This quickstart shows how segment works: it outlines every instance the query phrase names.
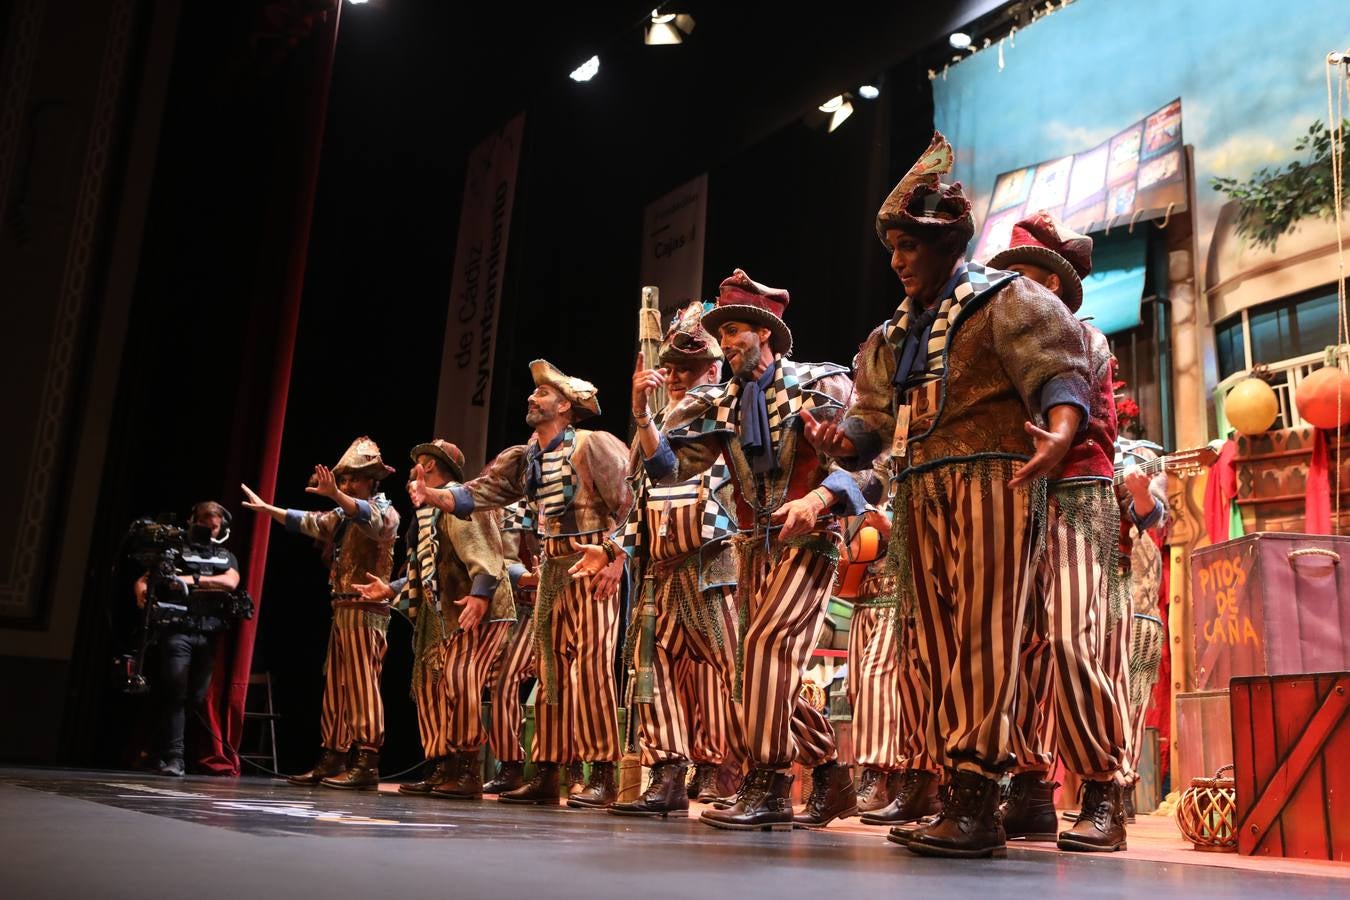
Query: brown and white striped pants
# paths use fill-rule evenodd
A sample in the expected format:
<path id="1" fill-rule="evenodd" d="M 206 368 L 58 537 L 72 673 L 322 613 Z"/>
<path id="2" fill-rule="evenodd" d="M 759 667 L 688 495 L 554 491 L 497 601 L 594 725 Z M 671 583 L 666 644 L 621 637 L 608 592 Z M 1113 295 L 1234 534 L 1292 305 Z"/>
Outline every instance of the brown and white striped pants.
<path id="1" fill-rule="evenodd" d="M 734 680 L 737 625 L 732 600 L 732 587 L 709 588 L 703 595 L 720 615 L 722 639 L 719 647 L 711 637 L 683 622 L 670 592 L 657 587 L 654 656 L 652 661 L 653 699 L 651 703 L 634 703 L 642 766 L 671 761 L 721 762 L 725 751 L 723 747 L 696 749 L 693 738 L 695 731 L 694 708 L 690 703 L 692 693 L 700 693 L 698 705 L 706 726 L 720 712 L 722 720 L 721 738 L 740 746 L 739 723 L 726 727 L 725 704 L 730 703 L 731 686 Z M 696 667 L 712 671 L 712 692 L 697 691 Z M 686 667 L 686 686 L 682 688 L 680 666 Z M 634 599 L 635 609 L 642 602 Z"/>
<path id="2" fill-rule="evenodd" d="M 1132 731 L 1133 720 L 1131 704 L 1129 663 L 1131 655 L 1131 636 L 1133 620 L 1127 579 L 1115 578 L 1113 582 L 1107 605 L 1101 661 L 1116 715 L 1119 719 L 1121 765 L 1120 770 L 1110 773 L 1115 780 L 1127 786 L 1134 784 L 1138 777 L 1134 768 L 1139 750 Z"/>
<path id="3" fill-rule="evenodd" d="M 933 477 L 936 499 L 916 499 L 897 513 L 907 515 L 921 654 L 929 679 L 929 698 L 922 708 L 929 750 L 940 765 L 996 776 L 1013 763 L 1010 748 L 1011 717 L 1024 613 L 1033 577 L 1032 564 L 1037 536 L 1028 488 L 1011 489 L 999 474 L 970 475 L 956 468 Z"/>
<path id="4" fill-rule="evenodd" d="M 741 543 L 738 552 L 755 554 L 747 567 L 751 583 L 738 586 L 738 597 L 749 599 L 748 622 L 743 640 L 744 651 L 741 725 L 746 744 L 746 758 L 750 765 L 786 769 L 795 761 L 808 768 L 836 759 L 837 749 L 833 729 L 825 715 L 809 705 L 800 692 L 805 667 L 809 660 L 825 617 L 837 560 L 809 546 L 782 546 L 774 560 L 764 552 L 761 538 Z M 836 540 L 834 535 L 817 531 L 808 537 L 813 541 Z"/>
<path id="5" fill-rule="evenodd" d="M 486 741 L 487 735 L 482 723 L 481 696 L 483 687 L 499 648 L 506 636 L 511 623 L 482 621 L 473 628 L 454 632 L 427 653 L 439 656 L 439 672 L 425 662 L 425 669 L 414 691 L 420 736 L 426 758 L 430 760 L 463 750 L 475 750 Z M 436 614 L 429 606 L 423 614 Z"/>
<path id="6" fill-rule="evenodd" d="M 724 677 L 714 666 L 686 656 L 675 662 L 675 678 L 681 706 L 685 711 L 689 726 L 689 759 L 696 764 L 720 765 L 738 760 L 743 750 L 732 742 L 731 728 L 739 728 L 739 718 L 731 698 L 731 680 L 734 676 L 734 638 L 732 638 L 733 670 Z"/>
<path id="7" fill-rule="evenodd" d="M 1018 771 L 1051 771 L 1057 749 L 1067 770 L 1087 780 L 1115 779 L 1128 763 L 1126 753 L 1126 720 L 1119 693 L 1123 678 L 1118 686 L 1109 668 L 1107 595 L 1110 570 L 1102 565 L 1096 542 L 1106 534 L 1093 536 L 1060 513 L 1059 498 L 1074 493 L 1104 492 L 1102 508 L 1115 509 L 1111 485 L 1097 482 L 1054 487 L 1049 503 L 1045 551 L 1037 563 L 1035 595 L 1029 607 L 1018 681 L 1012 745 Z M 1114 548 L 1114 528 L 1108 535 Z"/>
<path id="8" fill-rule="evenodd" d="M 912 618 L 903 618 L 897 624 L 895 608 L 855 605 L 849 636 L 847 693 L 852 711 L 853 738 L 858 765 L 885 771 L 916 769 L 933 770 L 935 766 L 927 752 L 920 711 L 928 696 L 927 680 L 919 656 L 917 633 Z"/>
<path id="9" fill-rule="evenodd" d="M 351 606 L 337 605 L 334 610 L 325 664 L 325 687 L 322 704 L 321 731 L 323 746 L 338 751 L 345 751 L 352 745 L 378 750 L 384 741 L 384 713 L 380 690 L 380 678 L 387 645 L 386 632 L 390 615 Z"/>
<path id="10" fill-rule="evenodd" d="M 610 762 L 619 760 L 621 749 L 617 718 L 617 691 L 614 665 L 617 643 L 620 600 L 617 592 L 606 600 L 597 599 L 592 590 L 593 577 L 569 581 L 565 589 L 554 599 L 549 623 L 542 622 L 539 601 L 536 605 L 536 642 L 539 656 L 537 664 L 542 681 L 549 671 L 556 673 L 557 702 L 548 702 L 542 683 L 536 699 L 536 731 L 530 759 L 539 762 Z M 571 549 L 572 542 L 583 543 L 594 537 L 585 537 L 547 540 L 545 565 L 569 566 L 579 558 Z"/>
<path id="11" fill-rule="evenodd" d="M 533 606 L 517 602 L 518 617 L 513 630 L 501 644 L 491 677 L 490 724 L 488 734 L 488 742 L 494 757 L 502 762 L 524 762 L 524 753 L 520 738 L 523 716 L 520 689 L 521 682 L 536 675 L 535 639 L 533 617 Z"/>

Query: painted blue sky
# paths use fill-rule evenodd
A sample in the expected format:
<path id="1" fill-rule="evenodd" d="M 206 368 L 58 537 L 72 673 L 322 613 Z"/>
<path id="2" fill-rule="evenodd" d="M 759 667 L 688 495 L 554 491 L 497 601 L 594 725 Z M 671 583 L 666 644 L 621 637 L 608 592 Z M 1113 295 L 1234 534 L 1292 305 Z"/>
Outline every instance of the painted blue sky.
<path id="1" fill-rule="evenodd" d="M 1293 159 L 1292 143 L 1316 119 L 1327 120 L 1325 57 L 1330 50 L 1350 48 L 1350 3 L 1340 0 L 1079 0 L 1015 34 L 1015 47 L 1004 44 L 1005 67 L 1000 73 L 996 45 L 952 67 L 933 82 L 937 125 L 957 148 L 956 176 L 973 191 L 980 225 L 998 173 L 1091 148 L 1180 95 L 1182 99 L 1184 140 L 1195 148 L 1200 260 L 1204 260 L 1217 211 L 1224 198 L 1209 186 L 1213 175 L 1245 177 L 1260 167 Z"/>

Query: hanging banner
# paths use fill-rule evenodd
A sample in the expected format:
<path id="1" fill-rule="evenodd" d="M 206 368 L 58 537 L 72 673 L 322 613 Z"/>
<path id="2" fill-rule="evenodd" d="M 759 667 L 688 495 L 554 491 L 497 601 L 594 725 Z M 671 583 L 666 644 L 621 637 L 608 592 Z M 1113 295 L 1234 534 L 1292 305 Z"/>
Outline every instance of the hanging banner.
<path id="1" fill-rule="evenodd" d="M 465 472 L 479 472 L 485 461 L 495 345 L 524 118 L 523 112 L 479 144 L 469 156 L 459 227 L 438 391 L 434 434 L 453 436 L 466 457 Z"/>
<path id="2" fill-rule="evenodd" d="M 642 255 L 640 285 L 658 287 L 663 324 L 668 321 L 673 311 L 693 299 L 701 299 L 704 252 L 707 187 L 706 172 L 647 205 L 644 211 Z"/>

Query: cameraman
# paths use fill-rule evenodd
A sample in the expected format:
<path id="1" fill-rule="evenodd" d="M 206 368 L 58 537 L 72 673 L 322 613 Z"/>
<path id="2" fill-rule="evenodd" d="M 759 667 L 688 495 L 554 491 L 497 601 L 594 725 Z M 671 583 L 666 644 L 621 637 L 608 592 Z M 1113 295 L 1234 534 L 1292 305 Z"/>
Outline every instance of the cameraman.
<path id="1" fill-rule="evenodd" d="M 156 732 L 157 761 L 151 765 L 160 775 L 184 776 L 184 732 L 189 699 L 194 710 L 203 705 L 213 668 L 217 635 L 228 623 L 214 616 L 201 616 L 170 625 L 160 624 L 151 636 L 160 646 L 159 679 L 151 685 L 159 708 Z M 156 602 L 184 603 L 194 590 L 235 591 L 241 581 L 236 557 L 221 545 L 228 539 L 230 513 L 217 502 L 205 501 L 192 506 L 186 543 L 174 563 L 176 583 L 156 585 Z M 135 583 L 135 596 L 138 608 L 144 609 L 152 580 L 147 571 Z"/>

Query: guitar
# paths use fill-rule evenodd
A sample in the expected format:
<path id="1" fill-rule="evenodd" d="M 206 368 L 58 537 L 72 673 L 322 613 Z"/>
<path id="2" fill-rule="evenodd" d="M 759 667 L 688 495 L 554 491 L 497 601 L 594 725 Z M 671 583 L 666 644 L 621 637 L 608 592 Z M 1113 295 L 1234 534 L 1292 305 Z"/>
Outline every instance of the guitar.
<path id="1" fill-rule="evenodd" d="M 1151 478 L 1162 472 L 1176 475 L 1182 478 L 1193 477 L 1208 469 L 1218 458 L 1218 451 L 1212 444 L 1179 451 L 1134 464 L 1144 474 Z M 1123 484 L 1125 473 L 1131 466 L 1116 466 L 1112 483 L 1118 486 Z"/>

